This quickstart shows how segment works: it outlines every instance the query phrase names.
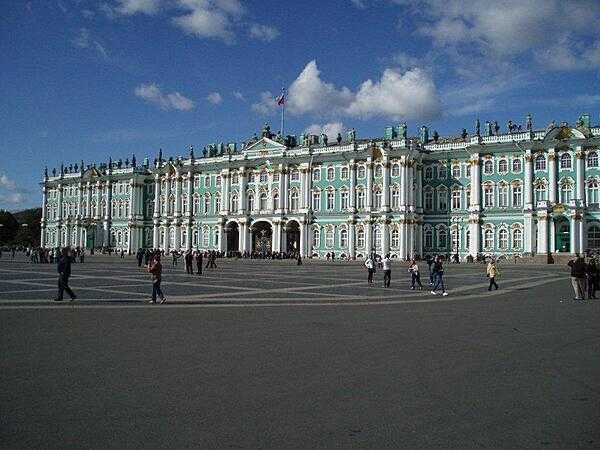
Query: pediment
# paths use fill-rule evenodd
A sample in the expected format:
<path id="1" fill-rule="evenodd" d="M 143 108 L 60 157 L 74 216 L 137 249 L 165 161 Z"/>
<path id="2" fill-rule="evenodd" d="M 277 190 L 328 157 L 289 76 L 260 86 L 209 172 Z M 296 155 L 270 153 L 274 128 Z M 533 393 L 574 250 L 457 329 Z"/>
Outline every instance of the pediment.
<path id="1" fill-rule="evenodd" d="M 94 167 L 91 168 L 86 170 L 85 170 L 83 174 L 82 175 L 82 179 L 86 180 L 90 180 L 96 178 L 101 177 L 101 175 L 99 171 Z"/>
<path id="2" fill-rule="evenodd" d="M 257 141 L 249 146 L 244 150 L 245 152 L 252 151 L 256 151 L 260 152 L 267 151 L 281 151 L 286 150 L 287 147 L 285 145 L 266 137 L 262 137 Z"/>
<path id="3" fill-rule="evenodd" d="M 580 127 L 578 128 L 574 128 L 566 126 L 562 126 L 558 127 L 555 127 L 548 131 L 544 137 L 544 140 L 560 140 L 581 139 L 585 139 L 589 133 L 589 129 Z"/>

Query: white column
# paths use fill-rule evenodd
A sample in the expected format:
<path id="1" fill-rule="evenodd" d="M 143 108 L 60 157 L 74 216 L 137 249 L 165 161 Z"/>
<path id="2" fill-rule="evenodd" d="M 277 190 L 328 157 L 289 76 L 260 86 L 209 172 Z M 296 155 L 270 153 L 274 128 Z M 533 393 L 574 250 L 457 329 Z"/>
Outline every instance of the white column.
<path id="1" fill-rule="evenodd" d="M 353 260 L 356 256 L 356 244 L 355 240 L 356 232 L 356 225 L 354 222 L 350 222 L 349 225 L 349 234 L 348 232 L 349 240 L 349 255 Z"/>
<path id="2" fill-rule="evenodd" d="M 367 181 L 366 204 L 366 208 L 367 212 L 370 212 L 373 204 L 372 200 L 373 198 L 372 183 L 373 185 L 373 163 L 369 160 L 366 165 L 367 169 L 366 172 L 367 178 L 366 183 Z"/>
<path id="3" fill-rule="evenodd" d="M 226 249 L 226 240 L 224 231 L 224 227 L 222 222 L 218 222 L 219 240 L 219 246 L 218 248 L 220 252 L 224 252 Z"/>
<path id="4" fill-rule="evenodd" d="M 134 178 L 129 181 L 130 190 L 129 205 L 129 215 L 128 219 L 135 218 L 137 214 L 137 210 L 136 205 L 137 207 L 138 195 L 137 188 Z"/>
<path id="5" fill-rule="evenodd" d="M 557 201 L 557 160 L 554 148 L 549 149 L 548 158 L 549 184 L 549 200 L 551 204 L 555 204 Z"/>
<path id="6" fill-rule="evenodd" d="M 167 174 L 165 177 L 166 185 L 164 198 L 165 204 L 165 217 L 169 217 L 170 216 L 174 213 L 173 211 L 169 211 L 169 203 L 170 205 L 169 199 L 171 192 L 171 182 L 170 178 Z M 168 241 L 168 239 L 165 240 Z"/>
<path id="7" fill-rule="evenodd" d="M 275 220 L 273 223 L 272 247 L 272 252 L 281 252 L 280 245 L 281 239 L 280 241 L 281 229 L 281 223 L 279 220 Z"/>
<path id="8" fill-rule="evenodd" d="M 470 236 L 469 249 L 469 254 L 475 259 L 481 247 L 481 237 L 480 224 L 478 215 L 474 215 L 472 214 L 469 220 L 469 232 Z"/>
<path id="9" fill-rule="evenodd" d="M 355 204 L 356 199 L 355 194 L 356 196 L 356 168 L 355 161 L 353 158 L 349 163 L 349 189 L 350 187 L 349 194 L 349 205 L 351 212 L 356 212 L 356 202 Z"/>
<path id="10" fill-rule="evenodd" d="M 174 211 L 173 215 L 177 218 L 181 216 L 181 207 L 182 185 L 182 178 L 178 170 L 175 175 L 175 181 L 176 179 L 175 188 L 175 200 Z"/>
<path id="11" fill-rule="evenodd" d="M 46 185 L 45 182 L 42 191 L 42 204 L 41 221 L 40 242 L 40 246 L 45 249 L 46 243 L 46 228 L 47 206 L 47 192 Z"/>
<path id="12" fill-rule="evenodd" d="M 90 218 L 92 217 L 91 211 L 92 195 L 92 187 L 90 182 L 88 180 L 86 187 L 86 209 L 84 212 L 84 216 Z"/>
<path id="13" fill-rule="evenodd" d="M 415 253 L 415 224 L 413 220 L 411 220 L 409 224 L 407 226 L 407 260 L 409 260 L 414 257 Z"/>
<path id="14" fill-rule="evenodd" d="M 407 253 L 407 241 L 406 236 L 407 232 L 406 219 L 399 219 L 399 234 L 400 232 L 399 241 L 399 256 L 401 260 L 405 260 Z"/>
<path id="15" fill-rule="evenodd" d="M 423 227 L 422 229 L 423 224 L 418 222 L 415 226 L 415 247 L 416 245 L 415 253 L 418 253 L 421 257 L 423 254 Z"/>
<path id="16" fill-rule="evenodd" d="M 246 192 L 247 186 L 248 174 L 245 167 L 240 167 L 239 172 L 239 183 L 240 188 L 239 197 L 239 214 L 246 214 L 247 204 L 247 196 Z"/>
<path id="17" fill-rule="evenodd" d="M 311 225 L 307 223 L 305 227 L 305 234 L 306 238 L 305 242 L 306 254 L 307 257 L 311 257 L 313 252 L 313 248 L 312 250 L 313 245 L 312 234 L 311 229 L 312 229 Z"/>
<path id="18" fill-rule="evenodd" d="M 577 200 L 579 200 L 582 207 L 585 207 L 587 203 L 585 193 L 585 185 L 584 181 L 585 177 L 585 154 L 584 154 L 581 146 L 576 146 L 576 190 Z"/>
<path id="19" fill-rule="evenodd" d="M 523 241 L 524 249 L 524 253 L 532 255 L 537 251 L 535 243 L 536 241 L 536 227 L 532 212 L 526 212 L 524 216 L 524 243 Z"/>
<path id="20" fill-rule="evenodd" d="M 533 208 L 533 158 L 529 150 L 524 159 L 524 198 L 524 202 L 525 210 L 532 210 Z"/>
<path id="21" fill-rule="evenodd" d="M 537 253 L 541 255 L 548 255 L 548 214 L 546 210 L 539 210 L 537 215 L 538 217 L 538 224 L 537 228 L 538 236 L 538 244 Z"/>
<path id="22" fill-rule="evenodd" d="M 97 191 L 96 194 L 96 210 L 94 216 L 96 220 L 100 220 L 101 216 L 102 198 L 102 186 L 100 181 L 97 181 L 96 186 Z"/>
<path id="23" fill-rule="evenodd" d="M 77 218 L 81 218 L 83 215 L 83 210 L 82 205 L 83 197 L 82 199 L 83 193 L 83 187 L 81 182 L 79 182 L 77 186 L 77 208 L 76 215 L 77 213 Z"/>
<path id="24" fill-rule="evenodd" d="M 390 212 L 390 190 L 389 186 L 390 176 L 390 162 L 386 159 L 383 163 L 383 171 L 382 169 L 383 177 L 383 212 Z"/>
<path id="25" fill-rule="evenodd" d="M 400 161 L 400 196 L 399 200 L 400 204 L 400 211 L 406 211 L 406 203 L 407 197 L 406 195 L 408 187 L 407 186 L 407 171 L 406 162 L 404 159 Z"/>
<path id="26" fill-rule="evenodd" d="M 106 246 L 110 246 L 110 224 L 112 212 L 112 191 L 111 180 L 109 179 L 105 184 L 105 190 L 106 212 L 104 218 L 104 242 Z"/>
<path id="27" fill-rule="evenodd" d="M 365 246 L 366 254 L 369 255 L 373 250 L 372 225 L 370 221 L 365 221 L 364 223 L 365 237 Z"/>
<path id="28" fill-rule="evenodd" d="M 160 245 L 159 238 L 160 240 L 159 231 L 160 204 L 160 194 L 161 186 L 160 177 L 157 173 L 154 178 L 154 203 L 153 226 L 153 248 L 158 249 Z"/>
<path id="29" fill-rule="evenodd" d="M 390 231 L 388 222 L 384 221 L 381 225 L 381 230 L 382 234 L 381 239 L 382 246 L 381 251 L 383 256 L 384 256 L 389 253 L 390 249 L 390 239 L 389 235 Z"/>
<path id="30" fill-rule="evenodd" d="M 307 256 L 306 255 L 306 225 L 302 220 L 300 223 L 300 255 L 303 257 Z"/>
<path id="31" fill-rule="evenodd" d="M 221 208 L 224 214 L 227 215 L 229 211 L 229 199 L 230 185 L 231 177 L 228 171 L 224 171 L 221 175 L 222 181 L 222 191 L 221 195 L 222 199 L 221 204 Z"/>
<path id="32" fill-rule="evenodd" d="M 407 174 L 406 178 L 407 194 L 407 210 L 414 212 L 416 209 L 414 194 L 413 185 L 414 173 L 415 169 L 413 161 L 407 161 Z"/>
<path id="33" fill-rule="evenodd" d="M 471 210 L 478 212 L 481 210 L 481 178 L 479 158 L 479 153 L 471 154 Z"/>
<path id="34" fill-rule="evenodd" d="M 311 173 L 306 169 L 301 169 L 300 182 L 300 190 L 299 209 L 302 210 L 308 207 L 308 203 L 306 203 L 307 183 L 307 179 L 311 177 Z"/>
<path id="35" fill-rule="evenodd" d="M 422 202 L 423 201 L 422 196 L 422 165 L 417 163 L 416 170 L 416 195 L 415 204 L 417 212 L 422 212 L 423 205 Z M 420 249 L 420 254 L 422 254 L 422 249 Z"/>

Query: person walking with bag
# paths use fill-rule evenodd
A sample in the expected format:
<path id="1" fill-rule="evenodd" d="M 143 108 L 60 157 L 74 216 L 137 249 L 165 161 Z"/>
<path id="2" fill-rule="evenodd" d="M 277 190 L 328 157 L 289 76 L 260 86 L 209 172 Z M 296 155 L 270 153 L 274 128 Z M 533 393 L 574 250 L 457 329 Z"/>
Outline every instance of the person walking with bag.
<path id="1" fill-rule="evenodd" d="M 500 274 L 498 268 L 494 259 L 491 259 L 487 266 L 486 273 L 489 278 L 489 284 L 488 291 L 492 291 L 492 286 L 494 286 L 496 290 L 498 289 L 498 285 L 495 280 Z"/>
<path id="2" fill-rule="evenodd" d="M 373 275 L 375 271 L 375 266 L 372 258 L 368 256 L 365 262 L 365 267 L 367 268 L 368 272 L 368 284 L 371 285 L 373 284 Z"/>
<path id="3" fill-rule="evenodd" d="M 152 276 L 152 281 L 153 285 L 152 296 L 150 303 L 154 304 L 156 303 L 157 295 L 161 300 L 161 304 L 166 303 L 166 299 L 161 289 L 162 273 L 162 265 L 160 259 L 160 254 L 156 254 L 149 266 L 148 271 Z"/>
<path id="4" fill-rule="evenodd" d="M 571 283 L 574 290 L 575 295 L 574 300 L 579 301 L 584 301 L 586 291 L 585 287 L 586 281 L 586 264 L 583 258 L 577 253 L 576 259 L 568 262 L 568 265 L 571 269 Z"/>
<path id="5" fill-rule="evenodd" d="M 384 274 L 384 280 L 383 278 L 384 287 L 390 287 L 391 279 L 391 264 L 390 255 L 388 254 L 387 253 L 382 261 L 382 266 Z"/>
<path id="6" fill-rule="evenodd" d="M 422 284 L 420 280 L 420 275 L 418 266 L 415 260 L 413 258 L 410 265 L 408 270 L 411 274 L 411 290 L 415 290 L 416 286 L 417 283 L 418 285 L 420 290 L 423 288 Z"/>

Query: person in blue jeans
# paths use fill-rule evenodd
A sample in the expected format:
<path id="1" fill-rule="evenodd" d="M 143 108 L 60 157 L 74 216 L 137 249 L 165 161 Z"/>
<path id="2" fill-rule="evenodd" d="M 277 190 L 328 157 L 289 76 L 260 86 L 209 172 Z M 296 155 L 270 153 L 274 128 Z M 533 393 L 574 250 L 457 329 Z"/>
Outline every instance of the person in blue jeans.
<path id="1" fill-rule="evenodd" d="M 443 268 L 442 259 L 439 255 L 435 260 L 432 272 L 435 284 L 431 292 L 433 295 L 437 295 L 437 290 L 441 287 L 443 297 L 449 295 L 446 291 L 443 278 L 444 271 Z"/>

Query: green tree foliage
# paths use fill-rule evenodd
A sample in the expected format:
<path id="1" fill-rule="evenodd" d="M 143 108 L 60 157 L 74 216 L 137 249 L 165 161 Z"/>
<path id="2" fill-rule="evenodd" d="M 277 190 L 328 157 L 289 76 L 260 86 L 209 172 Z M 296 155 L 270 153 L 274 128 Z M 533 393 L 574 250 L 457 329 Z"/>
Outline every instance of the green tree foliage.
<path id="1" fill-rule="evenodd" d="M 13 215 L 9 212 L 4 210 L 0 210 L 0 244 L 12 244 L 19 228 L 19 224 Z"/>

